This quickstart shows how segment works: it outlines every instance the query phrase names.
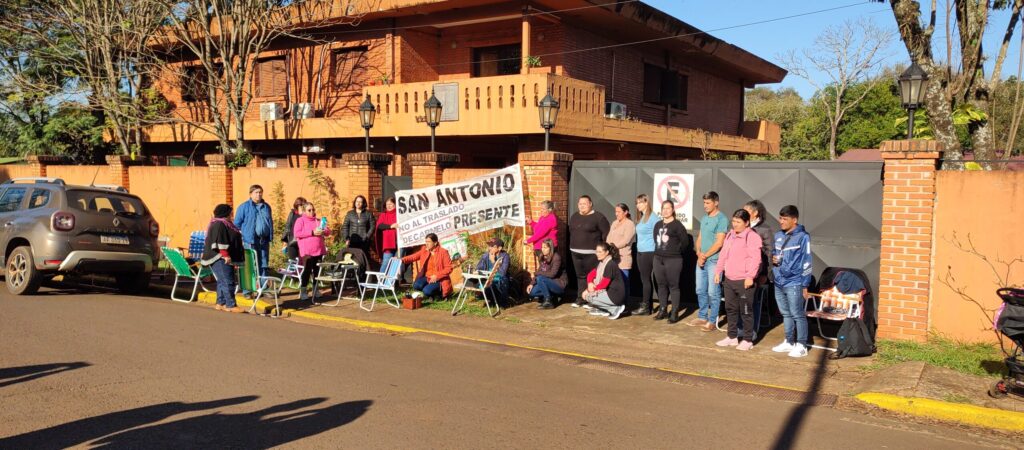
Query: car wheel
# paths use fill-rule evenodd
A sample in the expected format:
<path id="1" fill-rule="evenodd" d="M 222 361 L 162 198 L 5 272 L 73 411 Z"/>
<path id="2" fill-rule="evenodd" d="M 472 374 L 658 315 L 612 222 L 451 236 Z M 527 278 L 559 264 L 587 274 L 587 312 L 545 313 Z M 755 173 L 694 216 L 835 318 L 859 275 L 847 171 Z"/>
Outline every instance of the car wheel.
<path id="1" fill-rule="evenodd" d="M 7 259 L 6 274 L 6 284 L 10 293 L 17 295 L 30 295 L 37 292 L 42 282 L 42 274 L 35 268 L 30 247 L 25 246 L 15 248 Z"/>
<path id="2" fill-rule="evenodd" d="M 116 284 L 119 291 L 126 294 L 138 294 L 143 292 L 149 287 L 150 281 L 150 273 L 146 272 L 141 272 L 137 273 L 132 273 L 115 275 Z"/>

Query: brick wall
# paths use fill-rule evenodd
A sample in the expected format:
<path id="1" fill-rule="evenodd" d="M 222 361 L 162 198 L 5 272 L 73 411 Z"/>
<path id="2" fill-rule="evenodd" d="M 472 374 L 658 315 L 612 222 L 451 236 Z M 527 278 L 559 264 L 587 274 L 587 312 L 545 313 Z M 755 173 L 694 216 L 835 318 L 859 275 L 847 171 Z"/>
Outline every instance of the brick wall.
<path id="1" fill-rule="evenodd" d="M 936 163 L 940 153 L 938 143 L 931 141 L 886 141 L 880 146 L 884 163 L 884 177 L 879 295 L 878 304 L 878 337 L 923 341 L 927 339 L 931 282 L 931 268 L 933 241 L 933 221 L 935 198 Z"/>
<path id="2" fill-rule="evenodd" d="M 443 174 L 445 169 L 457 165 L 460 159 L 457 154 L 427 152 L 425 153 L 414 153 L 408 155 L 408 160 L 412 170 L 412 187 L 415 189 L 443 184 Z"/>
<path id="3" fill-rule="evenodd" d="M 519 163 L 523 174 L 524 196 L 527 218 L 532 219 L 537 218 L 542 207 L 542 202 L 549 200 L 554 202 L 556 215 L 563 225 L 559 231 L 559 250 L 564 258 L 567 254 L 567 239 L 565 235 L 564 224 L 568 217 L 569 211 L 568 203 L 569 183 L 569 175 L 573 158 L 573 154 L 554 152 L 540 152 L 519 153 Z M 532 271 L 536 269 L 535 261 L 531 258 L 526 258 L 527 268 Z"/>
<path id="4" fill-rule="evenodd" d="M 408 29 L 398 31 L 399 53 L 399 71 L 400 77 L 398 82 L 405 83 L 430 81 L 438 79 L 438 68 L 439 60 L 438 56 L 440 41 L 437 35 L 414 29 Z"/>

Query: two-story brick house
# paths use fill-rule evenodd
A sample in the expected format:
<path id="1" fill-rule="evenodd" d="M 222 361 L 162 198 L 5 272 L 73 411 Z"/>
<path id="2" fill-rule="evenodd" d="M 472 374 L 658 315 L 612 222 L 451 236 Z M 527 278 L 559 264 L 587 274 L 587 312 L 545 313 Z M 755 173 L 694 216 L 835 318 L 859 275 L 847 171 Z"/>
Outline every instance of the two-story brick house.
<path id="1" fill-rule="evenodd" d="M 549 89 L 561 105 L 558 123 L 552 131 L 551 149 L 574 154 L 577 159 L 676 159 L 701 157 L 701 150 L 751 154 L 777 153 L 780 133 L 775 123 L 743 121 L 745 87 L 782 81 L 785 70 L 640 2 L 610 2 L 606 0 L 370 0 L 375 8 L 358 23 L 303 31 L 313 40 L 281 39 L 254 61 L 253 99 L 245 129 L 253 153 L 266 160 L 302 153 L 315 160 L 363 150 L 364 142 L 357 111 L 366 94 L 378 108 L 377 121 L 371 132 L 373 151 L 401 155 L 429 150 L 429 128 L 424 122 L 423 104 L 434 90 L 444 105 L 444 118 L 437 130 L 437 151 L 460 154 L 465 167 L 497 167 L 515 161 L 517 152 L 543 149 L 543 130 L 539 125 L 537 103 Z M 196 150 L 215 152 L 215 138 L 182 124 L 153 127 L 148 131 L 146 149 L 150 154 L 187 155 Z M 195 71 L 184 70 L 185 76 L 156 83 L 181 117 L 193 117 L 204 97 L 188 83 Z"/>

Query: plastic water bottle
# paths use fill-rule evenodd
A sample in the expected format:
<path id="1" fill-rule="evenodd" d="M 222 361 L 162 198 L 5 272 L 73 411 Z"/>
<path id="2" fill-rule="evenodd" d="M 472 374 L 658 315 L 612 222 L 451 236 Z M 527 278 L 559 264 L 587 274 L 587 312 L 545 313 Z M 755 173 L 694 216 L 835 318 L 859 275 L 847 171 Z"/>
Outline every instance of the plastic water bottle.
<path id="1" fill-rule="evenodd" d="M 321 217 L 320 226 L 318 227 L 322 230 L 325 230 L 327 227 L 327 218 L 325 217 Z"/>

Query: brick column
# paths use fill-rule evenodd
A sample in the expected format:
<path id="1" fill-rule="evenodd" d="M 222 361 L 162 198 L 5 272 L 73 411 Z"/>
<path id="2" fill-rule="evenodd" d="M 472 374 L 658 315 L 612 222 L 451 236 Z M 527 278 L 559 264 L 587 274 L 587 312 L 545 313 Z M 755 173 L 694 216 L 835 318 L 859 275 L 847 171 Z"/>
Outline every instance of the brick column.
<path id="1" fill-rule="evenodd" d="M 941 146 L 935 141 L 884 141 L 880 149 L 884 164 L 884 186 L 882 216 L 880 278 L 878 298 L 878 337 L 922 341 L 927 339 L 929 313 L 934 206 L 936 189 L 935 185 L 937 161 L 941 153 Z"/>
<path id="2" fill-rule="evenodd" d="M 527 217 L 534 220 L 544 200 L 554 201 L 555 213 L 563 224 L 568 219 L 569 205 L 569 177 L 573 158 L 573 154 L 545 151 L 519 153 L 518 160 L 523 174 L 524 196 Z M 532 257 L 525 258 L 529 270 L 535 270 L 535 265 Z M 566 243 L 560 243 L 560 247 L 564 250 Z"/>
<path id="3" fill-rule="evenodd" d="M 444 169 L 454 166 L 459 163 L 460 157 L 456 154 L 426 152 L 424 153 L 414 153 L 408 155 L 409 164 L 412 168 L 412 180 L 414 189 L 438 185 L 443 183 L 443 173 Z"/>
<path id="4" fill-rule="evenodd" d="M 31 169 L 30 177 L 47 177 L 46 165 L 57 162 L 61 159 L 58 157 L 44 155 L 30 155 L 26 157 Z"/>
<path id="5" fill-rule="evenodd" d="M 211 197 L 212 205 L 217 205 L 222 203 L 234 206 L 233 199 L 233 170 L 227 167 L 227 157 L 223 154 L 207 154 L 204 158 L 208 166 L 208 170 L 211 186 Z"/>
<path id="6" fill-rule="evenodd" d="M 354 199 L 356 195 L 363 195 L 367 198 L 368 206 L 372 209 L 377 209 L 376 201 L 383 196 L 383 179 L 392 160 L 392 156 L 388 154 L 359 152 L 361 153 L 351 153 L 343 155 L 343 160 L 347 169 L 347 188 L 348 200 Z"/>
<path id="7" fill-rule="evenodd" d="M 256 168 L 265 167 L 265 160 L 263 156 L 257 155 L 253 155 L 246 167 L 251 168 Z"/>
<path id="8" fill-rule="evenodd" d="M 112 182 L 117 185 L 121 186 L 130 191 L 131 189 L 130 185 L 129 168 L 131 161 L 129 157 L 122 155 L 107 155 L 105 158 L 108 165 L 108 168 Z"/>

